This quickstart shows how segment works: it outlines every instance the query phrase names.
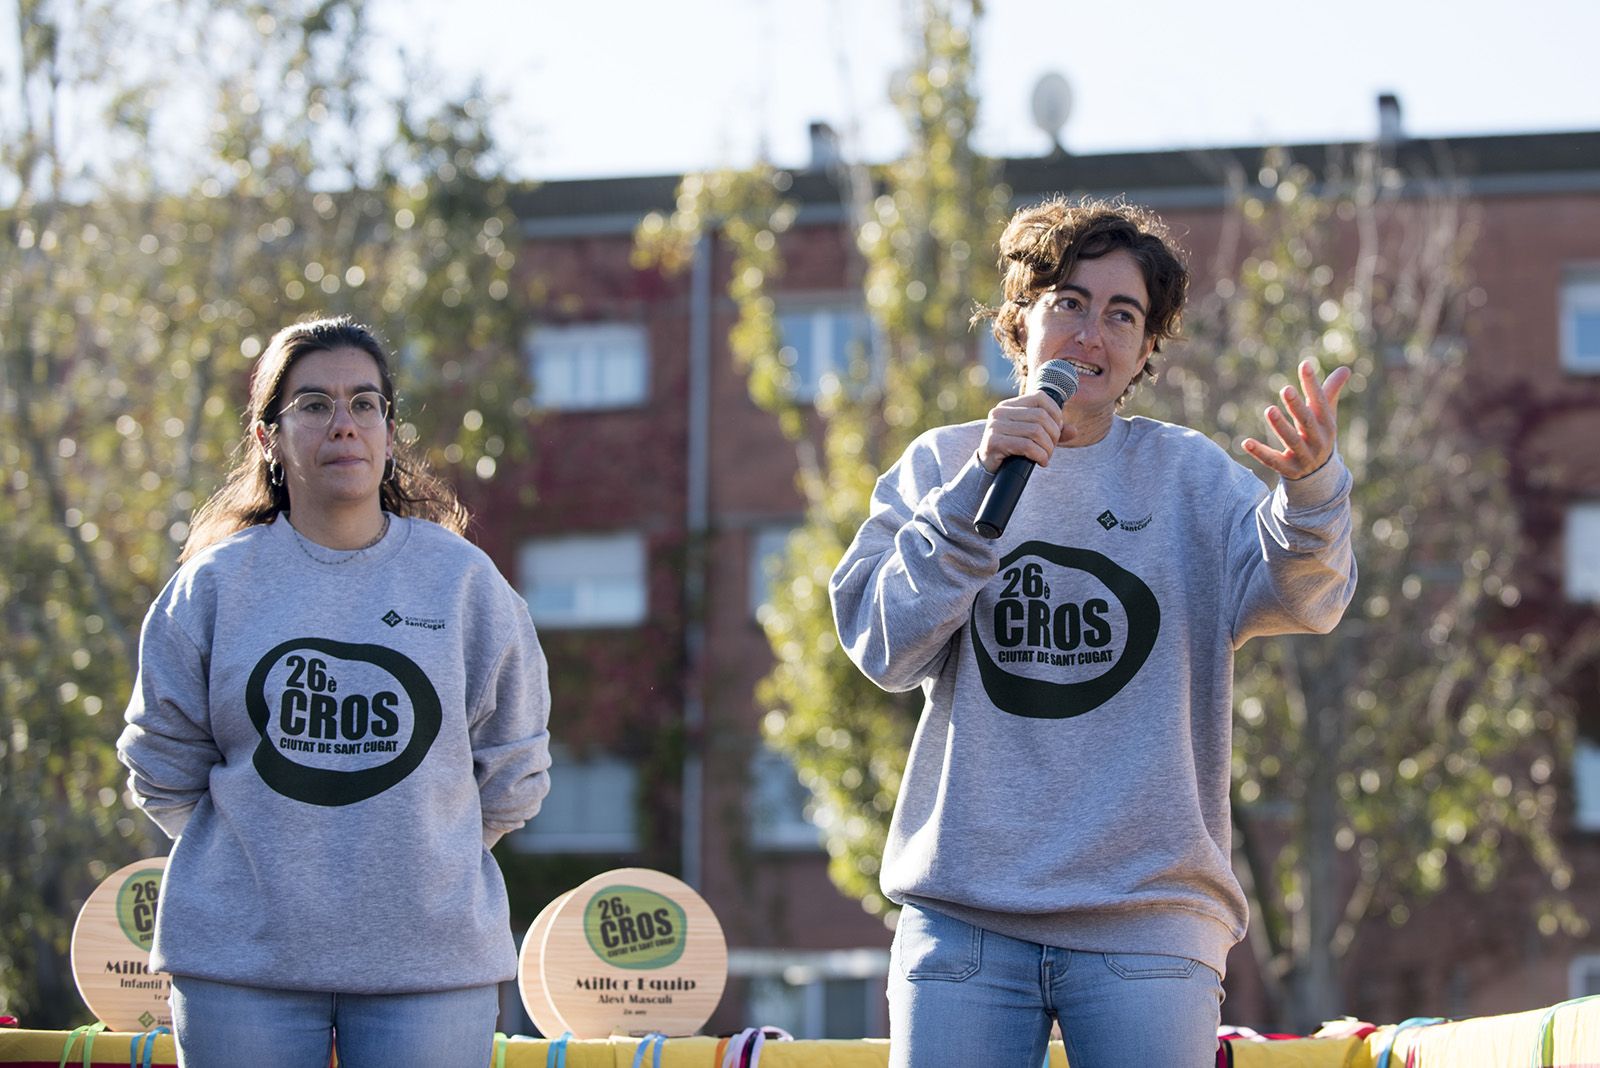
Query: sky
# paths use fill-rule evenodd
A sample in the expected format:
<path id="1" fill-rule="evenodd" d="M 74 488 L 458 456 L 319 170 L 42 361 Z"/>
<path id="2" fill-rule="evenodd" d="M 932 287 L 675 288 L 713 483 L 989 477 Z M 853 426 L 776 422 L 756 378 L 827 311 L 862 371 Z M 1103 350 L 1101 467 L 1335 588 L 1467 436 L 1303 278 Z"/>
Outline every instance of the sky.
<path id="1" fill-rule="evenodd" d="M 1599 4 L 1591 0 L 1337 0 L 1332 4 L 1259 0 L 1142 0 L 1113 6 L 1053 0 L 988 0 L 978 31 L 979 150 L 994 156 L 1044 155 L 1052 144 L 1031 118 L 1030 97 L 1040 76 L 1058 72 L 1071 85 L 1072 105 L 1060 139 L 1075 154 L 1235 145 L 1363 140 L 1376 134 L 1378 94 L 1396 93 L 1410 137 L 1600 129 Z M 836 127 L 852 159 L 891 160 L 905 143 L 887 88 L 907 60 L 903 0 L 390 0 L 378 6 L 378 26 L 416 51 L 424 49 L 449 79 L 477 76 L 502 99 L 500 132 L 518 177 L 548 180 L 674 173 L 768 160 L 780 166 L 804 166 L 809 157 L 808 124 L 819 119 Z"/>

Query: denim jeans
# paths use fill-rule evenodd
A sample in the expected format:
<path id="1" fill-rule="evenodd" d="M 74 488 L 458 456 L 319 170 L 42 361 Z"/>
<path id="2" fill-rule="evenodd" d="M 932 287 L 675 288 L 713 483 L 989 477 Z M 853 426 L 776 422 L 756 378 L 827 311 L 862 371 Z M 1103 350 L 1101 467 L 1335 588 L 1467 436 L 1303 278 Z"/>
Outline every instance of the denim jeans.
<path id="1" fill-rule="evenodd" d="M 890 1068 L 1039 1068 L 1045 1056 L 1053 1018 L 1060 1022 L 1070 1068 L 1114 1068 L 1134 1065 L 1167 1068 L 1213 1068 L 1223 990 L 1218 973 L 1189 958 L 1159 954 L 1086 952 L 1041 945 L 987 931 L 941 913 L 908 904 L 902 910 L 893 945 L 888 983 L 891 1041 Z"/>
<path id="2" fill-rule="evenodd" d="M 336 1030 L 340 1065 L 346 1068 L 489 1068 L 499 1007 L 497 985 L 427 993 L 371 995 L 334 994 L 254 988 L 173 975 L 172 980 L 173 1024 L 180 1068 L 227 1068 L 243 1064 L 258 1068 L 327 1068 Z"/>

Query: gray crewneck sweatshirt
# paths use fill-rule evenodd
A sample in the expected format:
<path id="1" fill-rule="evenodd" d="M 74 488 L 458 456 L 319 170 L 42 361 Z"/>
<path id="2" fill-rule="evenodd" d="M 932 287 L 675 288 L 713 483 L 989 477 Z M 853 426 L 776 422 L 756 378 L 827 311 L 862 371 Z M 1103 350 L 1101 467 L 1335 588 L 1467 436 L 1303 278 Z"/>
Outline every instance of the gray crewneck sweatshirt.
<path id="1" fill-rule="evenodd" d="M 431 522 L 394 517 L 387 535 L 372 549 L 341 553 L 306 542 L 282 519 L 234 534 L 180 567 L 147 615 L 141 637 L 139 672 L 118 747 L 136 801 L 175 841 L 164 880 L 150 966 L 170 973 L 258 987 L 354 993 L 416 992 L 479 986 L 512 978 L 516 965 L 505 887 L 488 845 L 535 814 L 549 787 L 547 668 L 525 604 L 478 548 Z"/>
<path id="2" fill-rule="evenodd" d="M 1331 630 L 1354 593 L 1356 568 L 1350 545 L 1349 472 L 1337 455 L 1316 472 L 1271 490 L 1202 434 L 1155 420 L 1115 418 L 1107 437 L 1089 447 L 1057 449 L 1049 464 L 1035 471 L 1002 538 L 990 541 L 973 532 L 973 519 L 992 478 L 975 459 L 984 424 L 976 422 L 925 432 L 877 483 L 869 516 L 833 576 L 830 590 L 841 644 L 865 674 L 889 691 L 922 687 L 926 697 L 888 836 L 880 881 L 887 897 L 956 915 L 982 928 L 1049 945 L 1091 951 L 1169 953 L 1195 958 L 1223 974 L 1228 949 L 1244 935 L 1248 909 L 1230 863 L 1229 804 L 1233 655 L 1250 636 Z"/>

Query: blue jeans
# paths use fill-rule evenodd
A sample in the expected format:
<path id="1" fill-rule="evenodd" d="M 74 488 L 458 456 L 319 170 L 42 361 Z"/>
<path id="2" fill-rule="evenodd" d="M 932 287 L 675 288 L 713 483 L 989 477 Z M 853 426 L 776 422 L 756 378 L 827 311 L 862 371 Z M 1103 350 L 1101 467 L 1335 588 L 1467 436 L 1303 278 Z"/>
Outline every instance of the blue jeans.
<path id="1" fill-rule="evenodd" d="M 893 944 L 888 982 L 891 1042 L 890 1068 L 937 1068 L 980 1065 L 998 1068 L 1039 1068 L 1045 1056 L 1053 1018 L 1060 1022 L 1070 1068 L 1106 1068 L 1135 1065 L 1168 1068 L 1214 1068 L 1222 993 L 1220 976 L 1208 966 L 1188 958 L 1159 954 L 1085 952 L 1046 946 L 986 931 L 941 913 L 908 904 L 902 909 Z"/>
<path id="2" fill-rule="evenodd" d="M 340 1068 L 489 1068 L 499 1007 L 497 985 L 427 993 L 371 995 L 337 994 L 253 988 L 174 975 L 172 981 L 173 1024 L 180 1068 L 221 1068 L 247 1064 L 255 1068 L 327 1068 L 336 1028 Z"/>

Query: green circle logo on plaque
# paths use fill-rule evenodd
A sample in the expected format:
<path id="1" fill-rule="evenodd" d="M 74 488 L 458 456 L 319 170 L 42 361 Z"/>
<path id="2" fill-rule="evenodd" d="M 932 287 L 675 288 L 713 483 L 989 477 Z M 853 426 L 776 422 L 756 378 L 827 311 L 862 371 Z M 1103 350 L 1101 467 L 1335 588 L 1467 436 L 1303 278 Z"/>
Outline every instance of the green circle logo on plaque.
<path id="1" fill-rule="evenodd" d="M 702 1028 L 719 1003 L 727 978 L 727 944 L 714 913 L 695 890 L 674 877 L 650 869 L 623 868 L 599 874 L 546 905 L 529 929 L 520 951 L 518 977 L 524 1005 L 541 1032 L 548 1035 L 567 1030 L 579 1039 L 657 1032 L 673 1036 L 692 1035 Z"/>
<path id="2" fill-rule="evenodd" d="M 163 870 L 159 868 L 144 868 L 136 871 L 123 882 L 116 899 L 116 914 L 122 930 L 131 943 L 148 952 L 153 942 L 155 918 Z"/>
<path id="3" fill-rule="evenodd" d="M 599 959 L 617 967 L 639 970 L 657 969 L 673 964 L 683 955 L 687 930 L 687 919 L 683 907 L 670 898 L 654 891 L 634 886 L 605 886 L 591 897 L 584 911 L 584 929 L 590 946 Z"/>

